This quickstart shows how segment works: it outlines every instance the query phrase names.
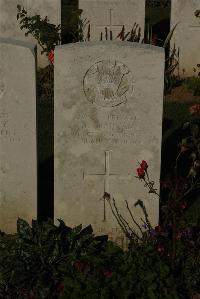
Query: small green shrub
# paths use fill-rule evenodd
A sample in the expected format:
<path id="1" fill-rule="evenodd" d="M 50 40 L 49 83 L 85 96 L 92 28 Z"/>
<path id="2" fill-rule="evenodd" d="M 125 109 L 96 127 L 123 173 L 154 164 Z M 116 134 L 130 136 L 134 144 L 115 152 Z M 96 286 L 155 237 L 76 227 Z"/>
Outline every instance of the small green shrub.
<path id="1" fill-rule="evenodd" d="M 45 53 L 48 54 L 51 50 L 55 48 L 56 45 L 60 44 L 61 39 L 60 34 L 61 26 L 59 25 L 57 26 L 49 22 L 48 18 L 46 16 L 43 20 L 39 15 L 37 15 L 30 17 L 27 16 L 27 11 L 19 5 L 17 5 L 17 9 L 18 11 L 17 16 L 17 20 L 19 20 L 20 25 L 20 29 L 26 29 L 27 31 L 24 36 L 28 36 L 30 34 L 37 40 L 42 49 L 41 54 Z"/>
<path id="2" fill-rule="evenodd" d="M 194 96 L 200 96 L 200 77 L 193 77 L 185 79 L 183 84 L 188 90 L 192 91 Z"/>
<path id="3" fill-rule="evenodd" d="M 113 298 L 124 299 L 128 298 L 143 299 L 155 299 L 159 298 L 166 299 L 190 299 L 192 294 L 199 291 L 199 279 L 200 275 L 199 258 L 200 234 L 198 230 L 194 228 L 187 229 L 177 232 L 176 255 L 174 264 L 171 263 L 172 257 L 171 240 L 171 231 L 166 232 L 159 227 L 144 232 L 142 242 L 131 242 L 128 252 L 124 252 L 113 243 L 107 240 L 107 236 L 93 236 L 91 225 L 82 230 L 82 225 L 72 228 L 67 227 L 63 221 L 59 220 L 59 227 L 55 226 L 50 220 L 41 224 L 33 223 L 32 228 L 23 219 L 18 219 L 17 226 L 17 234 L 10 236 L 1 234 L 0 241 L 0 298 L 11 299 L 37 299 L 56 298 L 62 299 L 67 298 L 71 299 L 86 298 L 108 299 Z"/>

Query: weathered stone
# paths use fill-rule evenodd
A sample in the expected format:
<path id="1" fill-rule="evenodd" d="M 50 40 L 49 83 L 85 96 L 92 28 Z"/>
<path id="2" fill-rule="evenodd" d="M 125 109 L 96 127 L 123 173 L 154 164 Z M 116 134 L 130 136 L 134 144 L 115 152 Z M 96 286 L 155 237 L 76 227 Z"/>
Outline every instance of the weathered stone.
<path id="1" fill-rule="evenodd" d="M 180 49 L 179 69 L 176 70 L 176 74 L 180 74 L 181 77 L 188 76 L 197 76 L 200 71 L 200 22 L 199 18 L 195 18 L 195 11 L 200 9 L 200 0 L 172 0 L 171 5 L 171 29 L 178 23 L 173 35 L 171 42 L 171 49 L 175 43 L 175 47 Z"/>
<path id="2" fill-rule="evenodd" d="M 36 143 L 36 91 L 35 68 L 35 61 L 34 46 L 30 43 L 8 39 L 0 38 L 0 229 L 9 233 L 16 232 L 16 223 L 18 217 L 22 218 L 31 223 L 32 218 L 36 217 L 37 194 Z"/>
<path id="3" fill-rule="evenodd" d="M 143 200 L 149 215 L 152 225 L 157 225 L 159 212 L 159 200 L 155 194 L 149 194 L 148 189 L 144 187 L 144 183 L 135 178 L 137 174 L 136 170 L 139 166 L 138 161 L 146 160 L 149 165 L 149 173 L 150 179 L 155 181 L 155 186 L 159 192 L 161 153 L 162 119 L 164 68 L 164 52 L 162 48 L 127 42 L 92 42 L 88 43 L 79 43 L 56 47 L 55 52 L 55 108 L 54 112 L 55 118 L 55 126 L 54 130 L 55 142 L 54 148 L 55 152 L 55 219 L 60 218 L 64 220 L 66 224 L 72 226 L 80 224 L 86 225 L 91 224 L 97 234 L 108 233 L 110 238 L 119 243 L 121 247 L 126 247 L 126 241 L 117 222 L 112 213 L 107 201 L 102 199 L 105 191 L 115 198 L 116 204 L 121 214 L 129 221 L 130 225 L 134 226 L 126 207 L 126 199 L 134 216 L 141 225 L 140 217 L 144 217 L 139 206 L 133 207 L 139 198 Z"/>
<path id="4" fill-rule="evenodd" d="M 106 1 L 83 0 L 79 0 L 79 8 L 83 10 L 82 16 L 83 20 L 85 17 L 90 23 L 90 29 L 91 41 L 99 41 L 102 31 L 102 39 L 105 40 L 105 26 L 108 30 L 108 40 L 110 40 L 110 31 L 112 31 L 112 35 L 113 41 L 117 35 L 121 30 L 124 24 L 126 33 L 132 29 L 134 23 L 137 23 L 141 29 L 141 36 L 143 37 L 144 33 L 145 13 L 145 0 L 139 0 L 141 1 L 133 0 L 118 0 Z M 88 26 L 86 26 L 84 32 L 85 39 L 87 36 Z"/>
<path id="5" fill-rule="evenodd" d="M 17 20 L 17 6 L 18 4 L 25 8 L 28 16 L 33 16 L 39 14 L 43 19 L 47 16 L 50 22 L 56 25 L 61 23 L 61 0 L 42 0 L 44 1 L 36 0 L 0 0 L 0 9 L 1 13 L 0 24 L 0 37 L 12 38 L 20 40 L 27 41 L 32 43 L 37 44 L 38 50 L 37 48 L 38 67 L 43 67 L 48 66 L 50 62 L 45 54 L 41 55 L 42 48 L 37 42 L 37 40 L 30 34 L 27 36 L 25 36 L 26 29 L 21 30 L 19 20 Z"/>

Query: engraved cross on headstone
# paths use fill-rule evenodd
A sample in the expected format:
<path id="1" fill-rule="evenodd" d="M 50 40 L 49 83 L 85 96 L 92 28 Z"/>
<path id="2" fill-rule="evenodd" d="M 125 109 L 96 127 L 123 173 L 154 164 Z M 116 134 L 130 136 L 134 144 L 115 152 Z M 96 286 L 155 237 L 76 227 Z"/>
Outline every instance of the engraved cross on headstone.
<path id="1" fill-rule="evenodd" d="M 128 174 L 124 176 L 124 175 L 112 173 L 110 171 L 110 152 L 111 151 L 107 150 L 105 152 L 105 172 L 103 173 L 93 173 L 85 174 L 85 172 L 83 172 L 83 179 L 84 179 L 91 176 L 95 176 L 99 177 L 100 176 L 104 176 L 104 194 L 106 193 L 110 194 L 110 176 L 116 176 L 125 178 L 129 177 L 130 179 L 131 174 L 128 173 Z M 106 221 L 106 215 L 105 200 L 104 196 L 100 199 L 103 199 L 104 201 L 104 214 L 103 221 Z"/>
<path id="2" fill-rule="evenodd" d="M 123 25 L 124 24 L 119 25 L 121 24 L 116 25 L 118 24 L 113 25 L 115 24 L 112 24 L 112 15 L 113 9 L 109 9 L 108 12 L 109 10 L 109 24 L 102 25 L 98 25 L 96 26 L 100 28 L 101 27 L 102 27 L 106 29 L 106 41 L 108 37 L 107 34 L 107 28 L 109 29 L 110 35 L 110 39 L 112 39 L 112 33 L 113 27 L 119 27 L 119 29 L 121 29 Z"/>

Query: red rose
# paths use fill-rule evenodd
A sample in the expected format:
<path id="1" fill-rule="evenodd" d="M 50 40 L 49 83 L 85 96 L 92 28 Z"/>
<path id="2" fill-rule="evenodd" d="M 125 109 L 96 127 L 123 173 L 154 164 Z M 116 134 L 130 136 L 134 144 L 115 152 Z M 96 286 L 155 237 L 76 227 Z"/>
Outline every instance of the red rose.
<path id="1" fill-rule="evenodd" d="M 161 226 L 160 227 L 159 225 L 155 227 L 155 231 L 158 233 L 160 233 L 162 231 Z"/>
<path id="2" fill-rule="evenodd" d="M 183 202 L 180 207 L 182 208 L 180 209 L 185 209 L 187 207 L 187 203 L 185 202 Z"/>
<path id="3" fill-rule="evenodd" d="M 196 105 L 192 105 L 189 109 L 190 113 L 193 114 L 200 112 L 200 104 L 194 104 Z"/>
<path id="4" fill-rule="evenodd" d="M 57 291 L 59 292 L 63 292 L 64 288 L 64 286 L 61 282 L 57 287 Z"/>
<path id="5" fill-rule="evenodd" d="M 176 240 L 180 240 L 182 236 L 182 232 L 181 231 L 177 233 L 176 236 Z"/>
<path id="6" fill-rule="evenodd" d="M 157 247 L 157 251 L 161 253 L 162 255 L 164 253 L 165 249 L 162 245 L 159 244 Z"/>
<path id="7" fill-rule="evenodd" d="M 148 168 L 148 165 L 146 161 L 144 160 L 143 159 L 141 164 L 140 164 L 142 169 L 145 170 Z"/>
<path id="8" fill-rule="evenodd" d="M 54 52 L 52 49 L 48 54 L 48 58 L 51 63 L 54 64 Z"/>
<path id="9" fill-rule="evenodd" d="M 106 270 L 108 271 L 103 271 L 103 275 L 107 278 L 111 278 L 113 274 L 112 271 Z"/>
<path id="10" fill-rule="evenodd" d="M 183 152 L 189 150 L 189 147 L 185 144 L 181 144 L 181 152 Z"/>
<path id="11" fill-rule="evenodd" d="M 74 266 L 77 271 L 84 272 L 86 268 L 87 265 L 78 260 L 76 260 L 74 264 Z"/>
<path id="12" fill-rule="evenodd" d="M 142 168 L 137 168 L 137 171 L 139 178 L 144 178 L 145 174 L 144 169 Z"/>

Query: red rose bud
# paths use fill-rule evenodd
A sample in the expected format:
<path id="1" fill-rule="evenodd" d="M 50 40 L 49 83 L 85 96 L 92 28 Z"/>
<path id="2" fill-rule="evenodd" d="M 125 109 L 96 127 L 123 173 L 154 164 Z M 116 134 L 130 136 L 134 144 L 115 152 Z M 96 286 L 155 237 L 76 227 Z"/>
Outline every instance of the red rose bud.
<path id="1" fill-rule="evenodd" d="M 158 233 L 160 233 L 162 231 L 161 226 L 160 227 L 159 225 L 155 227 L 155 231 Z"/>
<path id="2" fill-rule="evenodd" d="M 141 164 L 140 164 L 142 169 L 146 170 L 148 167 L 148 165 L 146 161 L 144 160 L 143 159 Z"/>
<path id="3" fill-rule="evenodd" d="M 111 278 L 113 274 L 111 271 L 103 271 L 103 275 L 107 278 Z"/>
<path id="4" fill-rule="evenodd" d="M 185 202 L 184 201 L 181 205 L 181 209 L 185 209 L 187 207 L 187 203 Z"/>
<path id="5" fill-rule="evenodd" d="M 196 105 L 192 105 L 189 109 L 190 113 L 193 114 L 200 112 L 200 104 L 194 104 Z"/>
<path id="6" fill-rule="evenodd" d="M 139 178 L 144 178 L 145 174 L 144 169 L 142 168 L 138 168 L 137 171 Z"/>
<path id="7" fill-rule="evenodd" d="M 63 292 L 64 290 L 64 286 L 61 282 L 57 287 L 57 291 L 59 292 Z"/>
<path id="8" fill-rule="evenodd" d="M 159 252 L 162 254 L 165 250 L 163 246 L 162 245 L 158 245 L 157 250 Z"/>
<path id="9" fill-rule="evenodd" d="M 77 271 L 83 272 L 84 268 L 84 264 L 78 260 L 76 262 L 75 260 L 74 266 Z"/>
<path id="10" fill-rule="evenodd" d="M 187 145 L 183 144 L 181 146 L 181 152 L 187 151 L 189 149 Z"/>
<path id="11" fill-rule="evenodd" d="M 182 236 L 182 232 L 178 232 L 176 235 L 176 240 L 180 240 Z"/>
<path id="12" fill-rule="evenodd" d="M 52 49 L 48 54 L 48 58 L 51 63 L 54 64 L 54 52 Z"/>

